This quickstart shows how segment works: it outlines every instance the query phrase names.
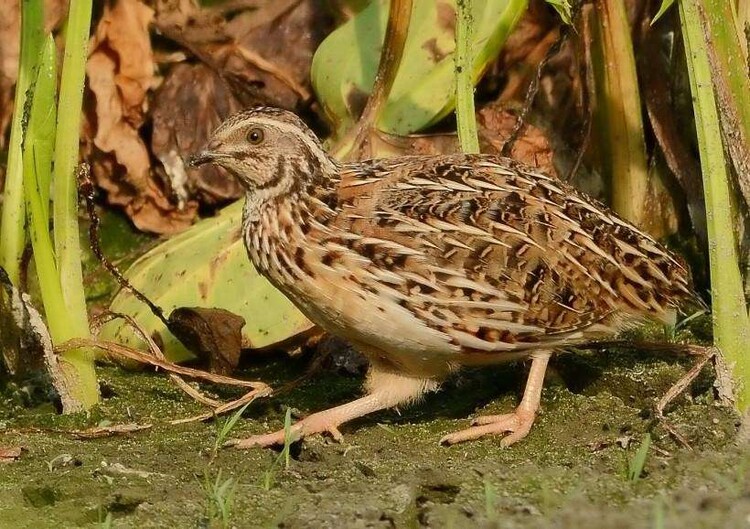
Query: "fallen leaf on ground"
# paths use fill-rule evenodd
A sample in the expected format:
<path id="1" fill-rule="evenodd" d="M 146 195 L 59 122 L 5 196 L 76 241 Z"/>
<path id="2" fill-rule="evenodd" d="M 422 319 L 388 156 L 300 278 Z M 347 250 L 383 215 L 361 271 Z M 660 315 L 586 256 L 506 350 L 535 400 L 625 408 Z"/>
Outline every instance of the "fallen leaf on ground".
<path id="1" fill-rule="evenodd" d="M 242 329 L 245 324 L 245 319 L 227 310 L 215 308 L 189 307 L 180 307 L 171 312 L 169 319 L 169 330 L 185 345 L 203 360 L 208 362 L 211 372 L 226 375 L 231 374 L 239 363 L 242 343 Z"/>
<path id="2" fill-rule="evenodd" d="M 17 461 L 21 458 L 22 453 L 25 449 L 21 447 L 0 447 L 0 463 L 9 463 Z"/>

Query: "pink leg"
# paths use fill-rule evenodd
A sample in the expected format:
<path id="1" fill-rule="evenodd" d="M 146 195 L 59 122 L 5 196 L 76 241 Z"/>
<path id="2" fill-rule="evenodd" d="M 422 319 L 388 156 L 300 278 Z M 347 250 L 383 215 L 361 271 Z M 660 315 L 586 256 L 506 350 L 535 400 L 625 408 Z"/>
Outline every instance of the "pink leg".
<path id="1" fill-rule="evenodd" d="M 419 379 L 381 371 L 373 366 L 368 375 L 367 387 L 368 395 L 351 402 L 313 414 L 291 426 L 290 433 L 292 440 L 296 441 L 307 436 L 320 433 L 330 433 L 335 440 L 340 441 L 342 436 L 338 429 L 339 426 L 353 419 L 381 410 L 412 402 L 420 398 L 425 392 L 437 389 L 438 383 L 428 379 Z M 285 433 L 283 429 L 272 433 L 252 436 L 232 443 L 238 448 L 249 448 L 255 446 L 265 447 L 285 444 Z"/>
<path id="2" fill-rule="evenodd" d="M 509 414 L 486 416 L 479 417 L 473 421 L 472 427 L 444 436 L 439 442 L 450 445 L 479 438 L 486 435 L 510 433 L 501 440 L 501 446 L 508 446 L 526 437 L 532 426 L 537 412 L 539 408 L 545 373 L 551 352 L 544 351 L 531 354 L 532 362 L 523 396 L 521 402 L 514 412 Z"/>

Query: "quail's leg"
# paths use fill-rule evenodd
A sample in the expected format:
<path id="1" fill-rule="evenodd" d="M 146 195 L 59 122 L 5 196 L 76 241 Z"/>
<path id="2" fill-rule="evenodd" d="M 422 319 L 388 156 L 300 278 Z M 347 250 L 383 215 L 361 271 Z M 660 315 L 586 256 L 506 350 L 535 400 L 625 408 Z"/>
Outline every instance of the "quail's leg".
<path id="1" fill-rule="evenodd" d="M 513 413 L 500 415 L 482 416 L 474 420 L 471 427 L 445 436 L 440 440 L 441 444 L 451 444 L 477 439 L 486 435 L 495 434 L 508 434 L 501 441 L 501 445 L 508 446 L 526 437 L 532 426 L 540 404 L 541 395 L 546 369 L 551 352 L 544 351 L 531 354 L 532 362 L 523 396 L 520 404 Z"/>
<path id="2" fill-rule="evenodd" d="M 291 426 L 290 434 L 293 441 L 315 434 L 330 433 L 335 440 L 341 440 L 342 436 L 338 429 L 339 426 L 349 421 L 377 411 L 412 402 L 420 398 L 425 392 L 437 389 L 438 383 L 428 379 L 414 378 L 382 371 L 372 366 L 368 375 L 367 385 L 368 395 L 348 403 L 313 414 Z M 247 448 L 255 446 L 265 447 L 284 444 L 285 440 L 285 433 L 283 429 L 276 432 L 262 435 L 257 435 L 231 443 L 238 448 Z"/>

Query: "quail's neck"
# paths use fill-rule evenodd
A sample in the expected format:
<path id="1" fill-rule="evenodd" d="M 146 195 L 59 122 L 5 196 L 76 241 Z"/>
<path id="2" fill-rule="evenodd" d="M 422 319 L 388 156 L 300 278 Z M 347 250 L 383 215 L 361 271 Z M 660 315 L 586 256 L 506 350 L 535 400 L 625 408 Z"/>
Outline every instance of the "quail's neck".
<path id="1" fill-rule="evenodd" d="M 280 179 L 278 185 L 248 190 L 243 211 L 243 238 L 251 260 L 257 269 L 278 286 L 291 278 L 286 277 L 288 270 L 284 263 L 292 259 L 295 251 L 313 228 L 324 228 L 327 220 L 335 216 L 338 185 L 340 181 L 338 164 L 332 160 L 326 165 L 305 160 L 293 162 L 282 169 L 289 177 Z"/>

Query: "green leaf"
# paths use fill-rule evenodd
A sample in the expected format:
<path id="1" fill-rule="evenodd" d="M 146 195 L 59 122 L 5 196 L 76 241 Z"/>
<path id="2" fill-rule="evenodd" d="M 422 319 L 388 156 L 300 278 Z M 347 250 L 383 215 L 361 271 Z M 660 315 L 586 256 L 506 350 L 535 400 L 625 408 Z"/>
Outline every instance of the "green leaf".
<path id="1" fill-rule="evenodd" d="M 675 0 L 662 0 L 661 6 L 656 14 L 651 21 L 651 25 L 655 24 L 673 4 Z"/>
<path id="2" fill-rule="evenodd" d="M 549 5 L 553 7 L 560 17 L 565 24 L 570 25 L 572 24 L 572 9 L 569 0 L 545 0 Z"/>
<path id="3" fill-rule="evenodd" d="M 399 71 L 378 124 L 379 129 L 386 133 L 405 135 L 418 131 L 436 122 L 454 109 L 455 103 L 454 65 L 456 4 L 454 0 L 444 0 L 433 2 L 415 2 L 412 12 L 409 33 Z M 363 106 L 374 82 L 387 20 L 388 4 L 381 0 L 375 0 L 353 18 L 329 35 L 316 51 L 312 66 L 312 83 L 327 114 L 334 124 L 337 137 L 353 124 Z M 473 81 L 477 81 L 488 65 L 498 54 L 509 34 L 526 10 L 529 0 L 475 0 L 472 5 Z"/>
<path id="4" fill-rule="evenodd" d="M 226 309 L 245 318 L 246 324 L 243 330 L 243 346 L 253 348 L 272 346 L 310 329 L 312 325 L 296 307 L 253 268 L 240 237 L 241 201 L 223 209 L 218 216 L 201 221 L 186 231 L 157 246 L 139 258 L 125 274 L 132 284 L 168 313 L 178 307 L 213 307 Z M 150 336 L 158 333 L 165 354 L 171 361 L 182 361 L 193 357 L 184 347 L 147 308 L 127 291 L 121 289 L 111 304 L 110 310 L 132 315 Z M 102 329 L 102 337 L 136 348 L 144 348 L 142 340 L 120 321 L 112 321 Z"/>
<path id="5" fill-rule="evenodd" d="M 45 40 L 44 25 L 44 0 L 24 0 L 21 4 L 21 35 L 19 64 L 14 101 L 14 111 L 8 145 L 7 163 L 4 181 L 3 202 L 0 224 L 0 266 L 6 269 L 12 283 L 18 284 L 20 277 L 20 265 L 26 241 L 23 180 L 23 167 L 21 148 L 27 91 L 34 80 L 35 74 L 34 69 Z"/>

